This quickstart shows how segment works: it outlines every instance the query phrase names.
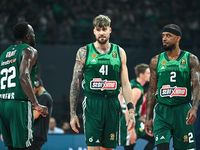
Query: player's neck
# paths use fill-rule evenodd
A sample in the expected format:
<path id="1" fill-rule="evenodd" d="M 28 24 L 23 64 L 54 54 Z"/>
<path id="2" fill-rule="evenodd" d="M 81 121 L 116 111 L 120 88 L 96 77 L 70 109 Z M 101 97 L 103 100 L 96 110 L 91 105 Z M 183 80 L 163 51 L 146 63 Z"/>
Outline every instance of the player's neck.
<path id="1" fill-rule="evenodd" d="M 137 77 L 136 80 L 139 84 L 140 82 L 141 87 L 142 86 L 147 82 L 143 80 L 139 77 Z"/>
<path id="2" fill-rule="evenodd" d="M 181 52 L 180 48 L 179 47 L 171 51 L 167 51 L 167 56 L 169 59 L 170 60 L 174 60 L 178 59 L 179 56 Z"/>
<path id="3" fill-rule="evenodd" d="M 18 45 L 24 42 L 20 40 L 17 40 L 15 44 Z"/>
<path id="4" fill-rule="evenodd" d="M 39 97 L 45 90 L 44 87 L 40 87 L 39 91 L 38 92 Z"/>
<path id="5" fill-rule="evenodd" d="M 106 44 L 101 44 L 97 42 L 95 42 L 94 45 L 97 51 L 102 54 L 107 54 L 110 50 L 111 44 L 108 42 L 104 43 Z"/>

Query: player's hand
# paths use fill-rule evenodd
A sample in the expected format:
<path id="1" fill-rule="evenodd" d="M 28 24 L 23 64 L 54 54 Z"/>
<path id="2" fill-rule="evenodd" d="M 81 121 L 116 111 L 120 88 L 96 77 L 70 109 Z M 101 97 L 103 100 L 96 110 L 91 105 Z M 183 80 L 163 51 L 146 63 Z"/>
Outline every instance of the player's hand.
<path id="1" fill-rule="evenodd" d="M 147 134 L 148 135 L 152 137 L 153 137 L 153 133 L 152 128 L 153 123 L 152 119 L 149 120 L 148 118 L 145 122 L 145 130 Z"/>
<path id="2" fill-rule="evenodd" d="M 4 142 L 2 134 L 1 133 L 1 138 L 2 142 Z"/>
<path id="3" fill-rule="evenodd" d="M 197 108 L 193 106 L 188 112 L 187 115 L 186 119 L 186 123 L 187 125 L 192 124 L 194 123 L 197 117 Z"/>
<path id="4" fill-rule="evenodd" d="M 38 104 L 36 107 L 36 105 L 32 108 L 35 108 L 33 109 L 39 112 L 43 117 L 47 117 L 45 116 L 48 115 L 48 110 L 47 106 L 45 106 Z"/>
<path id="5" fill-rule="evenodd" d="M 128 126 L 127 132 L 128 131 L 132 130 L 135 126 L 135 113 L 134 109 L 131 109 L 130 108 L 128 117 L 126 121 L 126 126 Z"/>
<path id="6" fill-rule="evenodd" d="M 71 128 L 77 133 L 79 133 L 79 131 L 76 127 L 76 123 L 79 129 L 80 127 L 80 125 L 79 120 L 77 115 L 73 115 L 75 116 L 71 117 L 70 124 Z"/>
<path id="7" fill-rule="evenodd" d="M 137 138 L 136 131 L 135 133 L 135 128 L 133 128 L 130 132 L 130 139 L 129 140 L 130 144 L 134 144 L 136 142 Z"/>
<path id="8" fill-rule="evenodd" d="M 144 123 L 145 125 L 145 117 L 144 116 L 140 116 L 139 119 L 139 121 Z"/>

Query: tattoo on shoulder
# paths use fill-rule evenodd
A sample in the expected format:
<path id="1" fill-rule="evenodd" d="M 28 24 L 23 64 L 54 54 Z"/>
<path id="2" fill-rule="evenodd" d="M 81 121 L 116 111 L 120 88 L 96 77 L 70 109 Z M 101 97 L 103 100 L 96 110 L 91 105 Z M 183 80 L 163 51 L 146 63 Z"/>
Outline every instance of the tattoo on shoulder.
<path id="1" fill-rule="evenodd" d="M 190 63 L 191 68 L 197 67 L 196 68 L 198 71 L 199 67 L 199 61 L 197 57 L 195 55 L 191 54 L 190 57 L 190 61 L 189 59 Z"/>
<path id="2" fill-rule="evenodd" d="M 151 59 L 150 66 L 151 69 L 155 70 L 157 66 L 158 59 L 158 55 L 157 55 Z"/>
<path id="3" fill-rule="evenodd" d="M 87 47 L 85 46 L 83 47 L 81 47 L 78 51 L 76 59 L 78 61 L 84 61 L 86 57 Z"/>
<path id="4" fill-rule="evenodd" d="M 199 78 L 197 74 L 198 73 L 199 75 L 200 71 L 200 68 L 199 61 L 197 57 L 195 55 L 191 54 L 190 56 L 190 60 L 188 61 L 190 61 L 191 73 L 191 78 L 193 82 L 196 82 L 194 81 L 199 82 Z"/>
<path id="5" fill-rule="evenodd" d="M 200 73 L 200 68 L 199 61 L 197 57 L 195 55 L 191 54 L 190 57 L 189 62 L 190 60 L 191 74 L 191 79 L 193 87 L 193 106 L 199 107 L 197 106 L 199 106 L 200 96 L 199 92 L 200 84 L 200 77 L 199 79 Z"/>

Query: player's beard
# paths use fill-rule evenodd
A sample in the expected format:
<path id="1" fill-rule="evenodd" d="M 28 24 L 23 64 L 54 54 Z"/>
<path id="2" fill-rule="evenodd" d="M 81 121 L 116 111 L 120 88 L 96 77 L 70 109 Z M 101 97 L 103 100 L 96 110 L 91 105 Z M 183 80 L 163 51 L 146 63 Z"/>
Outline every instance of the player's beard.
<path id="1" fill-rule="evenodd" d="M 173 44 L 169 46 L 163 45 L 163 49 L 166 51 L 173 51 L 171 50 L 175 49 L 175 44 Z"/>
<path id="2" fill-rule="evenodd" d="M 31 37 L 30 46 L 34 47 L 36 45 L 35 40 L 35 38 Z"/>
<path id="3" fill-rule="evenodd" d="M 106 38 L 104 40 L 100 40 L 100 36 L 97 40 L 100 44 L 107 44 L 105 43 L 109 40 Z"/>

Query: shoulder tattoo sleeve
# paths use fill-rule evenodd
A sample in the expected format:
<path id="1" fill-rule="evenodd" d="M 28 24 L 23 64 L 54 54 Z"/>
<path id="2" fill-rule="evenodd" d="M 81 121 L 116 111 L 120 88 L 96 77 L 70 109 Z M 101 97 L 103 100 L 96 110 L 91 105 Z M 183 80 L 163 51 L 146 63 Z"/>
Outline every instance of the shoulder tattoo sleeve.
<path id="1" fill-rule="evenodd" d="M 148 118 L 151 118 L 153 114 L 153 109 L 155 105 L 156 101 L 155 96 L 157 88 L 157 74 L 156 76 L 157 71 L 156 69 L 158 60 L 158 56 L 156 56 L 152 58 L 150 64 L 150 78 L 149 87 L 147 95 L 147 114 Z"/>
<path id="2" fill-rule="evenodd" d="M 70 89 L 70 105 L 71 115 L 75 114 L 76 110 L 77 100 L 78 102 L 80 88 L 80 84 L 82 80 L 82 76 L 84 71 L 84 65 L 86 57 L 86 52 L 87 50 L 86 45 L 85 47 L 81 47 L 78 51 L 76 57 L 76 61 L 74 67 L 73 75 Z"/>
<path id="3" fill-rule="evenodd" d="M 190 56 L 190 60 L 188 61 L 190 61 L 191 73 L 191 80 L 193 88 L 193 106 L 194 106 L 198 107 L 200 99 L 200 92 L 199 94 L 200 88 L 200 66 L 199 61 L 197 57 L 195 55 L 191 54 Z"/>

